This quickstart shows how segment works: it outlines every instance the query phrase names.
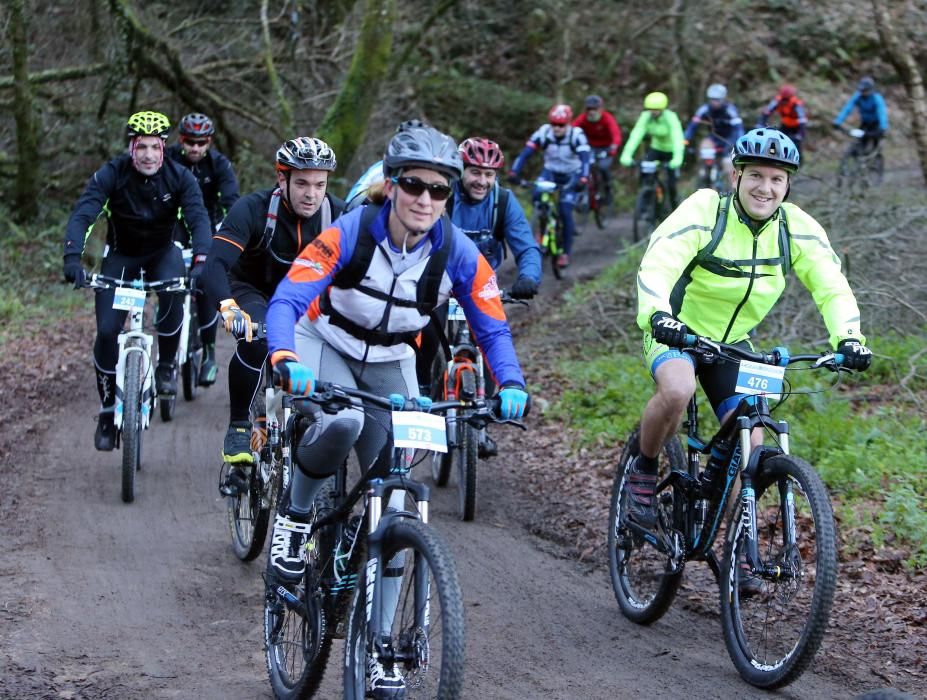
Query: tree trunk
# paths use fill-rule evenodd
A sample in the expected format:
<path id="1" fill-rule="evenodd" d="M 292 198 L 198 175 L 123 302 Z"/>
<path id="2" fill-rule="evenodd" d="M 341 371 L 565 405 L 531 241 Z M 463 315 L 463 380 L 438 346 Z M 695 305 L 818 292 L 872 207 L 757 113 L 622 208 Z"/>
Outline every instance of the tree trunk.
<path id="1" fill-rule="evenodd" d="M 26 222 L 35 219 L 38 213 L 39 163 L 38 141 L 33 100 L 33 94 L 28 74 L 28 46 L 26 26 L 26 18 L 23 0 L 12 0 L 9 30 L 12 54 L 15 101 L 13 107 L 16 126 L 17 168 L 14 198 L 15 202 L 14 217 L 18 222 Z"/>
<path id="2" fill-rule="evenodd" d="M 292 134 L 293 126 L 293 115 L 292 108 L 283 90 L 281 82 L 275 66 L 272 43 L 267 12 L 268 0 L 262 0 L 260 14 L 262 34 L 265 50 L 264 57 L 265 65 L 273 92 L 275 93 L 280 110 L 281 127 L 286 139 L 293 138 L 297 134 Z"/>
<path id="3" fill-rule="evenodd" d="M 872 0 L 876 27 L 887 59 L 894 67 L 901 78 L 908 96 L 912 115 L 911 124 L 923 176 L 927 182 L 927 99 L 925 95 L 924 80 L 906 37 L 896 31 L 886 3 L 881 0 Z"/>
<path id="4" fill-rule="evenodd" d="M 326 141 L 333 148 L 342 167 L 349 165 L 365 136 L 367 122 L 378 99 L 379 85 L 386 75 L 390 57 L 396 8 L 396 0 L 365 0 L 365 8 L 358 45 L 354 54 L 348 73 L 335 101 L 329 109 L 317 131 L 318 136 Z"/>

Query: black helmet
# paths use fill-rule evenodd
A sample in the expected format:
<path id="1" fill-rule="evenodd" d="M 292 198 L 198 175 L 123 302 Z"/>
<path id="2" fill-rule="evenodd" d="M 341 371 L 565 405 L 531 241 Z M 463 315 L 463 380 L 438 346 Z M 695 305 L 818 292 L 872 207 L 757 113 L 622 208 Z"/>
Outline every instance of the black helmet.
<path id="1" fill-rule="evenodd" d="M 589 95 L 585 100 L 585 109 L 600 109 L 604 106 L 604 101 L 602 97 L 598 95 Z"/>
<path id="2" fill-rule="evenodd" d="M 420 167 L 438 171 L 453 180 L 460 179 L 463 169 L 463 163 L 457 145 L 451 137 L 414 119 L 402 124 L 388 144 L 383 159 L 384 178 L 390 178 L 400 169 L 408 167 Z"/>
<path id="3" fill-rule="evenodd" d="M 182 118 L 179 125 L 179 134 L 186 136 L 210 136 L 215 133 L 215 129 L 212 120 L 204 114 L 200 113 L 191 113 Z"/>

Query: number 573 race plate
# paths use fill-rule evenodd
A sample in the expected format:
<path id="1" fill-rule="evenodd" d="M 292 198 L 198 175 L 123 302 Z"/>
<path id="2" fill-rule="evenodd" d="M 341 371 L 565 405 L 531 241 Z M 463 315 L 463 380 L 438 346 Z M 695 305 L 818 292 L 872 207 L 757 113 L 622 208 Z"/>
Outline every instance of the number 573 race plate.
<path id="1" fill-rule="evenodd" d="M 447 453 L 446 422 L 443 416 L 413 411 L 392 412 L 394 446 L 398 448 L 412 448 Z"/>
<path id="2" fill-rule="evenodd" d="M 741 361 L 736 383 L 735 392 L 743 394 L 764 395 L 777 400 L 781 398 L 781 393 L 784 381 L 785 368 L 767 365 L 750 361 Z"/>

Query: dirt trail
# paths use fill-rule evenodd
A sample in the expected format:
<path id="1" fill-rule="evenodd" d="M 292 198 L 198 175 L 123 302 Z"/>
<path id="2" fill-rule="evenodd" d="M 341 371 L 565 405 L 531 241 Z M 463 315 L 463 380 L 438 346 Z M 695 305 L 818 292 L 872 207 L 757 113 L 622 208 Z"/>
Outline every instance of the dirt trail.
<path id="1" fill-rule="evenodd" d="M 247 699 L 271 697 L 261 650 L 262 560 L 242 565 L 231 552 L 224 505 L 216 490 L 219 451 L 227 417 L 225 378 L 190 404 L 179 400 L 175 421 L 168 425 L 156 418 L 145 439 L 135 504 L 123 504 L 119 497 L 120 453 L 96 453 L 92 447 L 94 391 L 88 366 L 85 380 L 73 396 L 60 397 L 35 450 L 5 457 L 0 601 L 0 698 L 184 698 Z M 649 629 L 633 625 L 619 615 L 606 573 L 559 557 L 557 547 L 528 534 L 533 504 L 520 495 L 515 454 L 482 465 L 477 522 L 465 524 L 456 521 L 454 489 L 436 490 L 432 522 L 447 536 L 455 555 L 465 597 L 467 644 L 466 698 L 567 698 L 673 697 L 726 698 L 760 696 L 739 679 L 724 648 L 717 622 L 676 608 Z M 587 232 L 578 241 L 571 277 L 588 276 L 609 262 L 616 245 L 616 230 L 603 234 Z M 841 680 L 808 672 L 781 697 L 850 697 Z M 335 649 L 320 698 L 336 697 L 340 693 L 340 649 Z M 530 313 L 541 313 L 558 285 L 550 278 Z M 227 358 L 232 346 L 223 340 L 221 355 Z"/>

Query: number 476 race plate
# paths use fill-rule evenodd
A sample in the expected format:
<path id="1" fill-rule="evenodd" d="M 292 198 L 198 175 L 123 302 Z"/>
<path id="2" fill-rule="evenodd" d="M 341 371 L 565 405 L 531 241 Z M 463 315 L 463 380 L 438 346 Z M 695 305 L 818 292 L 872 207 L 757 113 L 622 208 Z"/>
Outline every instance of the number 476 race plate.
<path id="1" fill-rule="evenodd" d="M 780 399 L 784 380 L 785 368 L 768 365 L 745 360 L 740 362 L 735 391 L 742 394 L 763 395 L 776 400 Z"/>

